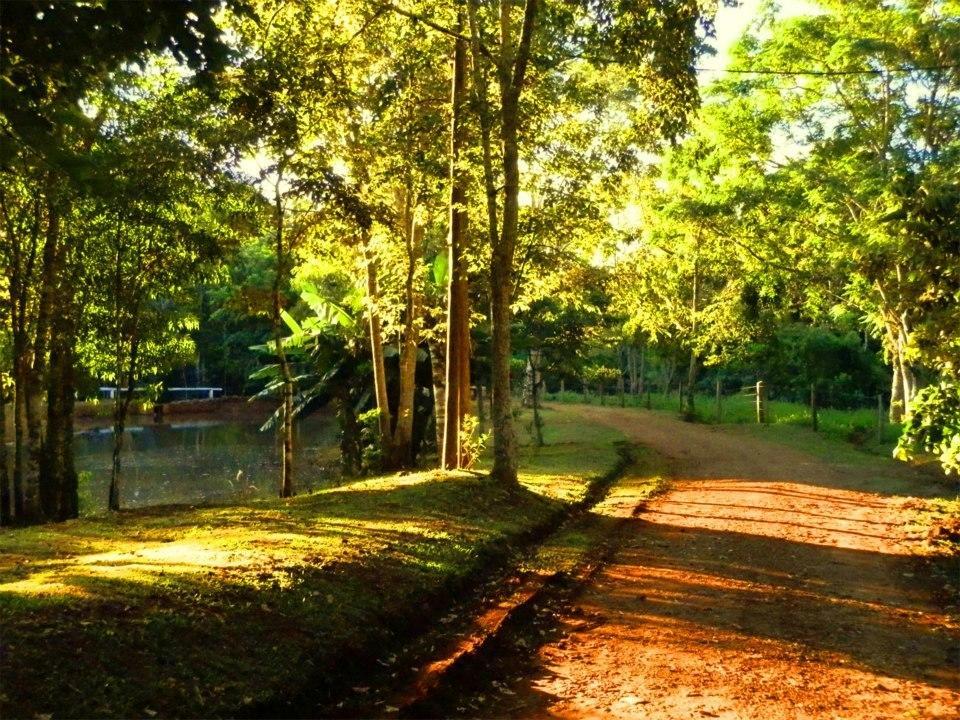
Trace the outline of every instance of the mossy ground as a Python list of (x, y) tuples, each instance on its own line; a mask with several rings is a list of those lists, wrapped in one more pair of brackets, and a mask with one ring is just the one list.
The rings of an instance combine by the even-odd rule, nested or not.
[(591, 480), (615, 465), (617, 431), (580, 425), (573, 410), (546, 411), (548, 446), (522, 449), (520, 489), (504, 489), (477, 473), (416, 472), (357, 481), (293, 499), (210, 507), (164, 507), (0, 532), (0, 677), (0, 715), (5, 717), (62, 716), (213, 716), (266, 702), (280, 693), (295, 692), (322, 673), (337, 673), (335, 665), (350, 649), (388, 641), (408, 617), (477, 571), (498, 552), (586, 495)]

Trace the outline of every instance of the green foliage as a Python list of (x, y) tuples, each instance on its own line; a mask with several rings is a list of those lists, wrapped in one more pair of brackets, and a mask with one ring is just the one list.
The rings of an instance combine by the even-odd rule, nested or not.
[(826, 327), (792, 323), (780, 327), (763, 343), (754, 343), (745, 350), (742, 360), (725, 366), (724, 376), (744, 386), (761, 378), (768, 382), (773, 398), (809, 403), (810, 386), (815, 384), (819, 406), (824, 407), (854, 408), (875, 403), (877, 394), (885, 391), (889, 381), (876, 345), (865, 347), (861, 336), (854, 332), (842, 333)]
[[(104, 0), (94, 3), (67, 0), (51, 3), (40, 0), (23, 0), (4, 4), (0, 35), (0, 119), (17, 142), (0, 146), (0, 162), (7, 163), (12, 148), (19, 144), (42, 157), (46, 164), (69, 175), (75, 182), (100, 184), (109, 177), (109, 170), (100, 166), (70, 140), (70, 135), (87, 134), (94, 123), (77, 105), (89, 92), (102, 86), (109, 73), (134, 63), (145, 64), (151, 57), (167, 52), (196, 75), (197, 84), (210, 85), (213, 74), (222, 70), (228, 59), (228, 49), (217, 20), (223, 5), (219, 0), (170, 0), (160, 3), (143, 0)], [(242, 12), (244, 5), (240, 0), (229, 0), (226, 5)]]
[(357, 420), (360, 425), (360, 431), (362, 470), (368, 473), (375, 473), (382, 467), (383, 455), (382, 438), (379, 427), (380, 412), (378, 408), (373, 408), (358, 415)]
[(463, 456), (463, 468), (468, 469), (472, 468), (484, 452), (489, 442), (491, 436), (489, 432), (485, 433), (481, 431), (479, 417), (468, 413), (463, 419), (461, 427), (461, 452)]
[(936, 456), (945, 472), (949, 474), (960, 474), (960, 383), (943, 382), (938, 385), (925, 388), (918, 393), (911, 415), (905, 423), (903, 434), (896, 449), (896, 455), (903, 459), (909, 459), (920, 453), (928, 453)]
[(591, 385), (598, 386), (603, 389), (607, 389), (618, 382), (622, 376), (621, 371), (615, 368), (603, 365), (589, 365), (583, 369), (583, 377), (584, 381)]

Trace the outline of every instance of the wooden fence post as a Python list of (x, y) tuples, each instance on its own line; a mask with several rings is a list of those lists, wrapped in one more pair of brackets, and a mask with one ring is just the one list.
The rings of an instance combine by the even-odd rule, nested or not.
[(816, 392), (816, 384), (811, 382), (810, 391), (810, 397), (811, 417), (812, 429), (814, 432), (818, 432), (818, 410)]
[(758, 381), (756, 385), (756, 419), (758, 424), (767, 423), (767, 403), (766, 394), (767, 390), (766, 385), (763, 381)]

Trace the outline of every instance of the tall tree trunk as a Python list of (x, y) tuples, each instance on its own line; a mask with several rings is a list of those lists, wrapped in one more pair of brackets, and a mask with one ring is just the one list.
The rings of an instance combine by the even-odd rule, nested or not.
[(419, 342), (419, 334), (418, 327), (422, 304), (417, 284), (418, 260), (423, 241), (423, 227), (417, 223), (411, 210), (406, 224), (407, 240), (407, 272), (405, 282), (405, 308), (404, 331), (399, 363), (399, 393), (396, 424), (393, 440), (394, 459), (393, 465), (397, 467), (411, 467), (413, 455), (412, 449), (417, 358)]
[(55, 488), (55, 494), (46, 515), (60, 521), (78, 517), (78, 478), (74, 462), (73, 448), (74, 416), (74, 351), (75, 329), (72, 307), (54, 320), (50, 354), (50, 366), (47, 396), (48, 401), (45, 457), (47, 466), (44, 473), (47, 482)]
[(275, 215), (275, 272), (271, 295), (275, 354), (277, 355), (282, 380), (281, 441), (281, 474), (279, 492), (281, 498), (291, 497), (293, 493), (293, 380), (288, 357), (282, 343), (283, 330), (281, 293), (289, 272), (289, 254), (284, 247), (284, 212), (278, 179), (274, 205)]
[(902, 422), (904, 415), (904, 386), (901, 369), (899, 352), (894, 350), (891, 354), (892, 373), (891, 390), (889, 412), (889, 421), (892, 423), (898, 423)]
[(903, 385), (903, 394), (904, 416), (909, 417), (912, 411), (912, 403), (917, 391), (916, 384), (916, 378), (912, 369), (905, 357), (901, 355), (900, 362)]
[(348, 387), (339, 383), (334, 390), (334, 395), (340, 427), (340, 449), (342, 472), (347, 477), (353, 477), (359, 474), (362, 466), (362, 453), (360, 435), (360, 429)]
[[(458, 323), (460, 329), (461, 341), (459, 345), (459, 369), (460, 375), (458, 386), (460, 396), (458, 406), (460, 416), (461, 436), (462, 431), (463, 419), (472, 413), (471, 374), (471, 361), (470, 306), (465, 262), (461, 261), (460, 276), (458, 280), (457, 290), (459, 295), (458, 309), (461, 317)], [(471, 460), (465, 454), (461, 437), (460, 466), (464, 467)]]
[(13, 520), (22, 525), (25, 521), (24, 464), (24, 457), (26, 446), (27, 425), (26, 420), (26, 388), (28, 381), (25, 366), (26, 360), (23, 355), (24, 351), (15, 330), (13, 346), (14, 350), (14, 381), (13, 404), (14, 447), (12, 489), (13, 495)]
[(120, 511), (121, 460), (126, 420), (129, 412), (129, 408), (134, 396), (139, 354), (139, 339), (135, 328), (130, 341), (130, 347), (126, 372), (126, 390), (121, 394), (120, 379), (125, 374), (121, 368), (122, 361), (118, 363), (117, 384), (114, 402), (113, 433), (113, 445), (110, 483), (108, 493), (108, 510), (113, 511)]
[[(50, 454), (44, 431), (43, 389), (48, 388), (46, 418), (49, 422), (50, 403), (56, 400), (49, 395), (50, 385), (48, 375), (50, 346), (53, 341), (50, 330), (53, 312), (54, 299), (58, 289), (63, 253), (61, 247), (59, 212), (52, 199), (48, 195), (47, 204), (47, 230), (43, 253), (32, 370), (30, 408), (30, 437), (31, 451), (35, 456), (33, 463), (37, 467), (39, 499), (41, 514), (46, 518), (56, 518), (59, 495), (57, 463), (61, 458)], [(58, 316), (69, 313), (68, 302), (59, 308)]]
[[(447, 335), (446, 344), (446, 372), (443, 441), (441, 451), (441, 467), (448, 469), (460, 468), (463, 462), (462, 435), (463, 420), (469, 409), (469, 325), (467, 283), (463, 254), (466, 237), (467, 212), (466, 207), (466, 180), (461, 166), (461, 155), (466, 143), (465, 126), (463, 119), (463, 107), (466, 97), (465, 82), (467, 49), (465, 40), (457, 38), (455, 42), (451, 86), (450, 175), (451, 184), (450, 205), (450, 228), (448, 236)], [(457, 30), (461, 31), (463, 24), (463, 11), (458, 13)]]
[(699, 361), (696, 352), (691, 349), (688, 367), (687, 379), (683, 389), (684, 393), (683, 414), (685, 419), (692, 420), (695, 415), (695, 385), (698, 373)]
[(696, 349), (697, 335), (699, 327), (698, 304), (700, 287), (699, 258), (700, 232), (698, 231), (695, 246), (695, 253), (693, 261), (692, 289), (691, 300), (691, 310), (690, 353), (685, 391), (682, 400), (682, 414), (685, 419), (692, 420), (695, 414), (695, 386), (698, 364), (698, 359)]
[(664, 382), (662, 391), (664, 395), (669, 395), (672, 384), (676, 371), (677, 362), (676, 351), (673, 351), (668, 362), (667, 363), (663, 374)]
[(535, 443), (537, 447), (543, 447), (545, 443), (543, 435), (543, 422), (540, 410), (540, 389), (542, 382), (542, 378), (540, 372), (540, 367), (541, 355), (539, 350), (530, 350), (528, 353), (528, 365), (531, 370), (531, 404), (533, 411), (533, 422), (535, 437)]
[(9, 459), (7, 447), (7, 402), (6, 389), (0, 381), (0, 525), (10, 525), (12, 518), (12, 500), (10, 484)]
[(392, 458), (394, 454), (392, 448), (392, 424), (386, 376), (381, 321), (379, 313), (379, 291), (376, 262), (369, 245), (369, 230), (363, 228), (361, 238), (367, 281), (368, 309), (368, 321), (376, 405), (378, 410), (378, 422), (384, 458)]
[(500, 2), (500, 62), (497, 69), (500, 89), (500, 113), (503, 177), (502, 225), (498, 241), (492, 249), (491, 278), (491, 313), (492, 325), (491, 366), (492, 372), (494, 457), (492, 476), (502, 482), (513, 484), (517, 481), (516, 439), (512, 419), (510, 380), (511, 348), (511, 309), (514, 253), (518, 236), (519, 202), (519, 103), (529, 58), (534, 23), (538, 7), (538, 0), (525, 0), (520, 39), (515, 42), (511, 14), (513, 3)]
[(39, 522), (41, 518), (39, 499), (39, 454), (34, 448), (34, 444), (39, 441), (39, 433), (36, 424), (39, 411), (39, 392), (33, 387), (34, 379), (29, 356), (19, 357), (15, 394), (15, 440), (14, 489), (15, 495), (14, 510), (18, 524), (29, 524)]
[(433, 390), (436, 443), (438, 455), (442, 454), (443, 450), (445, 421), (446, 372), (445, 357), (445, 341), (441, 339), (430, 340), (429, 346), (431, 357), (431, 366)]

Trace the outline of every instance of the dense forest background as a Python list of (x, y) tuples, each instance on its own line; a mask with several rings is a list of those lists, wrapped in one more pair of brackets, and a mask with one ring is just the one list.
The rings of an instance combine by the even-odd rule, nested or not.
[(221, 386), (226, 394), (272, 398), (282, 448), (281, 495), (295, 492), (293, 417), (331, 406), (340, 420), (342, 465), (347, 474), (414, 466), (435, 452), (444, 468), (470, 464), (480, 444), (477, 416), (492, 429), (495, 479), (516, 480), (514, 395), (567, 392), (680, 393), (684, 417), (698, 418), (698, 396), (764, 381), (772, 398), (847, 408), (881, 406), (891, 423), (905, 423), (900, 456), (933, 451), (949, 472), (960, 465), (960, 8), (954, 0), (820, 0), (812, 13), (784, 18), (767, 2), (732, 52), (729, 70), (702, 86), (696, 69), (711, 43), (716, 2), (691, 0), (666, 4), (591, 2), (460, 3), (330, 1), (3, 3), (0, 29), (0, 264), (1, 489), (3, 523), (69, 518), (79, 511), (71, 447), (77, 399), (95, 398), (101, 385), (119, 387), (111, 409), (116, 439), (110, 507), (120, 508), (120, 446), (128, 414), (172, 386)]

